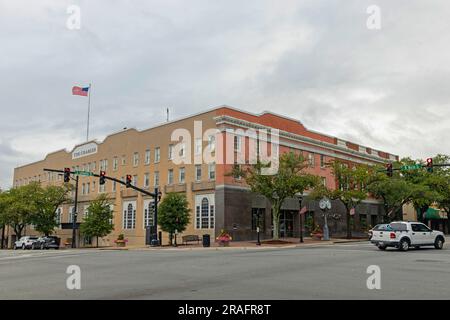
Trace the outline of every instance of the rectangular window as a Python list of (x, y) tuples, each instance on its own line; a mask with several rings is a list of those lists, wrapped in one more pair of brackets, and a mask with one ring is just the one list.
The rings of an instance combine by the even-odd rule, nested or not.
[(325, 168), (325, 157), (324, 155), (320, 155), (320, 164), (321, 168)]
[(180, 168), (179, 171), (179, 183), (185, 183), (185, 168), (183, 167), (184, 168)]
[(99, 191), (100, 193), (104, 193), (105, 191), (105, 186), (107, 185), (103, 184), (104, 185), (99, 184)]
[(236, 135), (234, 137), (234, 151), (239, 152), (241, 151), (241, 137)]
[(202, 171), (201, 165), (196, 165), (195, 168), (195, 180), (197, 181), (201, 181)]
[(173, 160), (173, 148), (174, 148), (173, 144), (170, 144), (168, 148), (168, 160)]
[(91, 167), (91, 169), (94, 173), (96, 170), (96, 162), (94, 162), (96, 161), (92, 162)]
[(209, 180), (215, 180), (215, 163), (213, 163), (208, 165), (208, 176)]
[(308, 162), (310, 167), (314, 167), (315, 165), (315, 154), (313, 153), (309, 153), (308, 156)]
[(215, 151), (215, 137), (214, 135), (210, 135), (209, 137), (208, 135), (208, 149), (211, 151)]
[(201, 138), (197, 138), (195, 141), (195, 155), (201, 155), (202, 153), (202, 140)]
[(155, 149), (155, 163), (159, 163), (160, 161), (160, 148), (158, 147), (156, 148)]
[(117, 185), (116, 181), (113, 181), (112, 186), (112, 192), (116, 192)]
[(145, 173), (144, 178), (144, 188), (148, 188), (150, 183), (150, 178), (149, 173)]
[(150, 154), (150, 149), (147, 149), (145, 152), (145, 165), (149, 165), (150, 163), (150, 156), (151, 152)]
[(118, 159), (119, 158), (115, 157), (113, 159), (113, 171), (117, 171), (118, 169)]
[(81, 194), (84, 195), (85, 195), (85, 183), (82, 183), (82, 187)]
[(155, 171), (154, 174), (154, 186), (157, 187), (160, 185), (159, 176), (159, 171)]
[(90, 192), (90, 183), (87, 183), (86, 186), (86, 194), (89, 194)]
[(327, 184), (326, 181), (326, 177), (321, 177), (323, 186), (325, 186), (326, 188)]
[(173, 169), (169, 169), (168, 172), (168, 183), (169, 185), (173, 184)]
[(133, 166), (136, 167), (138, 166), (139, 162), (139, 153), (137, 152), (136, 151), (133, 155)]
[(132, 184), (133, 186), (137, 186), (138, 184), (138, 177), (137, 175), (133, 175), (132, 180)]
[(122, 166), (126, 165), (126, 157), (127, 156), (123, 155), (122, 156), (121, 162)]

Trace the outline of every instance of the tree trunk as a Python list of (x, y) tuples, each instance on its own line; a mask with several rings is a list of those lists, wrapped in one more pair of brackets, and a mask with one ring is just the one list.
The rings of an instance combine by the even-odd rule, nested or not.
[(24, 226), (17, 225), (16, 224), (13, 228), (15, 232), (16, 236), (16, 239), (19, 240), (22, 236), (22, 232), (24, 228)]
[(169, 234), (169, 245), (172, 246), (173, 242), (173, 234), (171, 231)]
[(280, 235), (279, 228), (280, 212), (280, 208), (277, 206), (273, 206), (273, 240), (279, 240)]
[(95, 242), (97, 242), (96, 246), (98, 249), (99, 245), (99, 238), (97, 235), (96, 239), (97, 241)]
[(346, 222), (347, 226), (347, 239), (351, 239), (352, 237), (351, 223), (352, 216), (350, 214), (350, 209), (346, 207), (346, 213), (347, 217)]

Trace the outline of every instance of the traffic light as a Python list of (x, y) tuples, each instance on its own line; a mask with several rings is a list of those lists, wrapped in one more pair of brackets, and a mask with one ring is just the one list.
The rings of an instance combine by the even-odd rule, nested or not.
[(387, 175), (388, 177), (392, 177), (393, 175), (393, 165), (394, 164), (391, 163), (387, 164)]
[(64, 182), (66, 183), (70, 181), (70, 177), (71, 169), (69, 168), (64, 168)]
[(126, 187), (129, 188), (131, 187), (132, 180), (132, 176), (130, 175), (126, 175)]
[(426, 164), (427, 170), (430, 174), (431, 173), (433, 172), (433, 160), (432, 158), (429, 158), (426, 160)]
[(100, 176), (99, 183), (100, 185), (104, 185), (106, 181), (105, 182), (105, 178), (106, 172), (104, 171), (100, 171)]

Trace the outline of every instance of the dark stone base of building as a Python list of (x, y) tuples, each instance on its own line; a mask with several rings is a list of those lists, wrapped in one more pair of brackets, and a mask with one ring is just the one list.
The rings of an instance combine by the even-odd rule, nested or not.
[[(216, 218), (215, 233), (219, 234), (222, 229), (230, 233), (235, 241), (249, 241), (257, 239), (257, 226), (260, 225), (260, 236), (262, 240), (272, 238), (272, 219), (271, 206), (265, 197), (251, 192), (243, 188), (228, 186), (217, 187), (215, 196), (216, 210)], [(383, 222), (384, 210), (381, 204), (367, 201), (356, 206), (356, 213), (351, 220), (352, 237), (367, 237), (367, 231), (370, 227)], [(300, 237), (300, 222), (299, 217), (300, 205), (298, 199), (290, 198), (284, 202), (280, 218), (280, 234), (282, 238)], [(332, 201), (332, 208), (328, 213), (328, 229), (331, 237), (345, 237), (347, 233), (346, 223), (347, 219), (345, 207), (338, 201)], [(309, 200), (305, 197), (300, 206), (307, 206), (307, 213), (303, 216), (304, 236), (309, 236), (314, 226), (318, 225), (323, 229), (324, 221), (323, 212), (319, 209), (318, 201)]]

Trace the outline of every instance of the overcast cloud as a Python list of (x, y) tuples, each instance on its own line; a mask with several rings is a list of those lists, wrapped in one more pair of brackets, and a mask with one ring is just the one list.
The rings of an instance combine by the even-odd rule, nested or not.
[[(85, 139), (87, 98), (70, 95), (72, 86), (93, 83), (91, 137), (102, 140), (106, 135), (125, 127), (146, 128), (165, 120), (165, 108), (170, 107), (172, 119), (224, 104), (257, 113), (267, 110), (297, 118), (309, 128), (403, 156), (423, 158), (439, 153), (450, 153), (450, 53), (450, 2), (446, 0), (367, 1), (363, 0), (319, 1), (207, 0), (153, 1), (71, 0), (0, 0), (0, 106), (1, 110), (0, 143), (0, 187), (7, 188), (12, 184), (13, 167), (44, 158), (47, 153), (65, 148), (70, 149)], [(69, 30), (66, 26), (68, 6), (73, 4), (81, 7), (81, 30)], [(378, 5), (381, 10), (381, 30), (369, 30), (366, 26), (368, 5)]]

